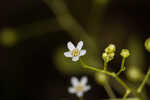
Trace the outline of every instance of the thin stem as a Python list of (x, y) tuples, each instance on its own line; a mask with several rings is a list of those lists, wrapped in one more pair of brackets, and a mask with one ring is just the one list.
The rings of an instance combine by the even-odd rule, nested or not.
[(131, 90), (126, 84), (123, 80), (121, 80), (116, 74), (114, 78), (127, 90)]
[(125, 60), (127, 59), (123, 58), (122, 60), (121, 67), (119, 71), (120, 72), (117, 72), (118, 77), (119, 76), (121, 72), (125, 70), (124, 63), (125, 65)]
[(117, 76), (119, 76), (123, 70), (121, 68), (118, 73), (117, 71)]
[[(137, 91), (135, 91), (127, 86), (125, 82), (118, 77), (115, 73), (107, 71), (100, 69), (98, 69), (94, 67), (87, 65), (80, 59), (80, 62), (83, 68), (89, 69), (97, 72), (103, 73), (112, 77), (116, 79), (126, 90), (128, 94), (128, 95), (127, 94), (124, 95), (127, 95), (127, 96), (123, 97), (125, 98), (131, 93), (131, 92), (135, 94), (140, 100), (145, 100), (141, 94), (137, 93)], [(150, 74), (150, 69), (149, 72)], [(148, 74), (148, 76), (149, 76), (149, 75)]]
[(137, 91), (138, 93), (142, 93), (141, 92), (144, 86), (148, 80), (148, 79), (150, 75), (150, 67), (143, 81), (140, 85)]
[(109, 62), (104, 61), (104, 69), (106, 72), (107, 68), (107, 63)]
[(103, 73), (113, 77), (127, 90), (132, 90), (118, 77), (115, 73), (106, 71), (104, 70), (98, 69), (94, 67), (92, 67), (88, 65), (86, 65), (80, 58), (80, 62), (83, 68), (86, 68), (94, 71)]
[(127, 90), (122, 99), (122, 100), (126, 100), (128, 96), (130, 93), (131, 92)]
[(111, 87), (107, 81), (104, 85), (104, 87), (106, 91), (110, 98), (116, 98), (116, 96), (113, 91)]
[(124, 67), (125, 61), (127, 59), (123, 58), (122, 60), (121, 67), (122, 69)]

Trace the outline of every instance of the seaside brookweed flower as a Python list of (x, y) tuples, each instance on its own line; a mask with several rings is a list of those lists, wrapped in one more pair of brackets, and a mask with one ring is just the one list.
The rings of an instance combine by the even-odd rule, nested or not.
[(75, 77), (73, 77), (71, 78), (71, 82), (72, 86), (68, 88), (68, 92), (72, 94), (76, 94), (79, 98), (82, 97), (83, 97), (84, 92), (86, 92), (92, 88), (88, 85), (87, 84), (88, 80), (87, 77), (83, 76), (85, 77), (82, 77), (80, 81)]
[(80, 56), (82, 56), (86, 54), (86, 50), (82, 49), (83, 45), (83, 41), (79, 41), (76, 47), (74, 45), (72, 42), (68, 42), (67, 45), (67, 46), (69, 50), (69, 51), (64, 53), (65, 56), (68, 57), (72, 58), (72, 61), (78, 61)]

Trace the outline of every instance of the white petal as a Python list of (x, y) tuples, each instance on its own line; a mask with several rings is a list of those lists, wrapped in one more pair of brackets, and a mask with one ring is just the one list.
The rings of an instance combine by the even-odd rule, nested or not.
[(80, 56), (82, 56), (86, 54), (86, 50), (81, 50), (80, 52)]
[(88, 81), (87, 76), (86, 78), (85, 76), (81, 78), (81, 84), (85, 86), (86, 85)]
[(77, 92), (77, 96), (79, 97), (83, 97), (83, 92)]
[(79, 80), (75, 77), (72, 77), (71, 79), (71, 83), (73, 86), (77, 86), (79, 84)]
[(72, 42), (68, 42), (67, 45), (68, 48), (71, 52), (74, 48), (75, 50), (75, 47), (73, 43)]
[(72, 58), (73, 59), (71, 60), (75, 62), (79, 60), (79, 56), (76, 56)]
[(68, 57), (72, 57), (72, 52), (70, 51), (67, 52), (66, 53), (65, 51), (64, 56)]
[(69, 87), (68, 90), (68, 92), (74, 94), (72, 93), (76, 93), (76, 92), (75, 88), (71, 87)]
[(91, 86), (87, 85), (89, 86), (85, 86), (84, 89), (85, 92), (91, 89)]
[(78, 42), (77, 47), (77, 49), (81, 50), (83, 46), (83, 41), (79, 41), (81, 42)]

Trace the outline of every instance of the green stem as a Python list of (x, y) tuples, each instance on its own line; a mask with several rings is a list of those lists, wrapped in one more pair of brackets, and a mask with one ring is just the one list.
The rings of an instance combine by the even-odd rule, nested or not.
[(104, 87), (106, 91), (110, 98), (116, 98), (116, 96), (113, 91), (111, 87), (107, 81), (104, 85)]
[(83, 68), (85, 68), (98, 72), (100, 72), (113, 77), (127, 90), (132, 90), (118, 77), (115, 73), (106, 71), (104, 70), (98, 69), (94, 67), (92, 67), (88, 65), (86, 65), (80, 58), (80, 62)]
[(106, 72), (107, 68), (107, 62), (105, 60), (104, 65), (104, 69)]
[(126, 100), (128, 96), (130, 93), (131, 92), (127, 90), (122, 99), (122, 100)]
[(122, 71), (123, 72), (125, 69), (124, 65), (125, 63), (125, 58), (123, 58), (122, 61), (121, 66), (121, 70), (120, 68), (119, 72), (117, 72), (118, 77)]
[(121, 67), (122, 69), (124, 67), (125, 61), (127, 59), (123, 58), (122, 60)]
[[(98, 72), (103, 73), (110, 76), (114, 78), (126, 89), (126, 93), (124, 97), (122, 98), (125, 98), (126, 100), (126, 98), (131, 92), (135, 94), (140, 100), (145, 100), (141, 94), (137, 93), (137, 91), (135, 91), (127, 86), (125, 82), (118, 77), (114, 72), (111, 72), (100, 69), (94, 68), (96, 67), (92, 67), (88, 65), (86, 65), (80, 58), (80, 62), (83, 68), (84, 68)], [(150, 69), (149, 72), (150, 74)], [(149, 76), (149, 75), (148, 74), (148, 76)], [(148, 78), (147, 77), (147, 79), (148, 79)]]
[(143, 81), (139, 87), (137, 91), (138, 93), (142, 93), (141, 92), (144, 86), (148, 80), (148, 79), (150, 75), (150, 67)]

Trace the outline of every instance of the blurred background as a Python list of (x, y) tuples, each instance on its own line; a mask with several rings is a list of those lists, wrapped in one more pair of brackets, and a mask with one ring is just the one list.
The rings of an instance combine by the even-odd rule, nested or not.
[[(64, 52), (67, 51), (67, 42), (72, 41), (75, 45), (79, 40), (84, 40), (84, 46), (83, 48), (87, 50), (87, 54), (82, 59), (88, 64), (99, 68), (103, 68), (103, 60), (101, 59), (101, 55), (105, 48), (111, 43), (115, 44), (117, 48), (115, 59), (109, 63), (109, 70), (116, 72), (120, 69), (121, 58), (120, 53), (121, 49), (126, 48), (130, 50), (131, 54), (126, 63), (127, 70), (120, 76), (130, 87), (137, 88), (146, 72), (149, 65), (150, 56), (144, 48), (145, 39), (150, 36), (150, 16), (149, 12), (150, 8), (150, 0), (76, 0), (1, 0), (0, 3), (0, 99), (3, 100), (71, 100), (77, 100), (77, 97), (68, 93), (67, 88), (72, 85), (70, 83), (70, 79), (73, 75), (81, 79), (81, 76), (88, 76), (89, 80), (88, 84), (89, 84), (93, 87), (89, 92), (85, 94), (85, 100), (102, 100), (108, 98), (114, 97), (120, 98), (124, 93), (124, 89), (115, 80), (110, 77), (105, 84), (105, 76), (103, 76), (99, 73), (95, 73), (81, 68), (80, 63), (74, 63), (69, 59), (64, 57)], [(150, 83), (149, 81), (143, 94), (147, 98), (148, 98)], [(134, 97), (134, 95), (130, 95), (129, 97)]]

